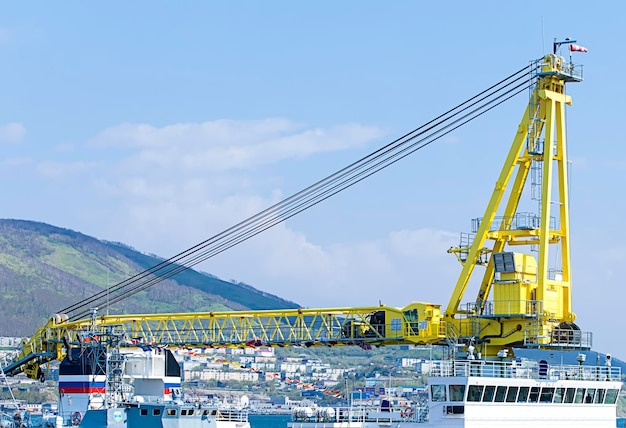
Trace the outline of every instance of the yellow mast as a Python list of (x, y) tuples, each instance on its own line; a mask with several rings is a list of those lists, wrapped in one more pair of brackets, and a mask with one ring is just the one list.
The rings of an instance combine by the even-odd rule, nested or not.
[[(575, 319), (571, 303), (571, 280), (569, 238), (569, 211), (567, 165), (565, 105), (571, 105), (571, 97), (565, 94), (565, 83), (582, 81), (581, 69), (554, 53), (545, 56), (537, 65), (537, 79), (529, 101), (483, 217), (475, 221), (475, 234), (472, 245), (450, 249), (464, 265), (446, 309), (444, 317), (452, 329), (447, 336), (456, 340), (469, 340), (473, 338), (486, 344), (501, 346), (573, 347), (586, 348), (589, 342), (573, 323)], [(533, 168), (537, 171), (541, 189), (539, 214), (518, 212), (521, 197)], [(475, 301), (466, 308), (459, 307), (476, 265), (486, 266)], [(549, 265), (549, 255), (557, 253), (560, 257), (560, 270), (552, 270)], [(506, 246), (524, 247), (537, 250), (537, 258), (531, 253), (514, 252)], [(493, 293), (493, 302), (486, 299)], [(497, 215), (502, 206), (502, 215)]]

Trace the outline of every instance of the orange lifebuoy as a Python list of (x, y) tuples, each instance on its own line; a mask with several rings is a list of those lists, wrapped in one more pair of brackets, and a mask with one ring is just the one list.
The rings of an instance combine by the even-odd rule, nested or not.
[(71, 425), (76, 426), (77, 426), (81, 423), (82, 419), (82, 415), (80, 412), (76, 411), (77, 412), (72, 413), (71, 418)]
[(401, 416), (404, 418), (411, 418), (413, 415), (413, 411), (412, 407), (408, 406), (406, 408), (401, 411)]

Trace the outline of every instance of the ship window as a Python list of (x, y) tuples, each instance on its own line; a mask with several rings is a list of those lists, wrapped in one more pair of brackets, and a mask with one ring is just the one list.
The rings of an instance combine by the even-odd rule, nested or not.
[(551, 388), (551, 387), (547, 388), (543, 387), (541, 391), (540, 402), (545, 403), (550, 403), (552, 402), (555, 388)]
[(176, 416), (176, 409), (167, 409), (167, 415), (170, 416)]
[(563, 401), (565, 390), (565, 388), (556, 388), (553, 402), (556, 403), (562, 403)]
[(189, 409), (188, 414), (190, 416), (192, 416), (194, 413), (194, 409)]
[(439, 402), (446, 401), (445, 386), (446, 385), (432, 385), (431, 388), (431, 393), (433, 402)]
[(455, 405), (453, 406), (445, 406), (445, 410), (446, 414), (464, 414), (464, 406), (460, 405)]
[(605, 390), (603, 389), (598, 389), (596, 395), (594, 402), (600, 404), (602, 404), (604, 400), (605, 394)]
[(203, 411), (203, 415), (206, 416), (210, 415), (209, 414), (209, 410), (208, 409), (204, 409)]
[(156, 408), (154, 409), (153, 410), (153, 416), (157, 416), (161, 414), (161, 410), (160, 408)]
[(492, 402), (494, 397), (495, 390), (495, 386), (486, 386), (482, 401), (485, 402)]
[(143, 408), (141, 409), (140, 410), (140, 415), (143, 416), (147, 416), (148, 414), (148, 409)]
[(529, 387), (520, 387), (519, 390), (519, 392), (517, 400), (519, 402), (527, 402), (530, 389)]
[(583, 388), (577, 388), (574, 400), (575, 401), (573, 402), (578, 404), (583, 402), (584, 392), (585, 394), (585, 389)]
[(181, 416), (186, 416), (187, 414), (187, 409), (181, 409)]
[(506, 402), (515, 402), (516, 400), (517, 395), (518, 391), (518, 387), (509, 387), (506, 397)]
[(575, 388), (567, 388), (565, 395), (565, 403), (573, 403), (575, 394)]
[(462, 401), (464, 400), (465, 390), (465, 385), (450, 385), (450, 392), (449, 390), (450, 397), (450, 401)]
[(217, 414), (217, 410), (213, 409), (215, 410), (212, 410), (211, 415), (214, 416)]
[(594, 402), (595, 390), (596, 392), (595, 388), (591, 388), (587, 389), (587, 392), (585, 396), (585, 403), (592, 403)]
[(532, 387), (530, 391), (528, 402), (538, 402), (539, 394), (539, 387)]
[(507, 388), (506, 386), (498, 386), (496, 390), (495, 398), (495, 402), (504, 402), (505, 397)]
[(468, 392), (468, 396), (467, 400), (471, 402), (478, 402), (482, 399), (481, 398), (483, 392), (484, 386), (480, 385), (471, 385), (469, 388)]
[(604, 403), (607, 404), (615, 404), (615, 403), (617, 399), (619, 390), (617, 389), (608, 389), (606, 393), (606, 397)]

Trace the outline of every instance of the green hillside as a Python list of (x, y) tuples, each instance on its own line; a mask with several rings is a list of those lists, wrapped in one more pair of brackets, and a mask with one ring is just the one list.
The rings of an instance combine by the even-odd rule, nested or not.
[[(0, 219), (0, 336), (28, 336), (52, 315), (67, 307), (160, 263), (162, 259), (141, 253), (124, 244), (102, 241), (74, 231), (32, 221)], [(99, 312), (120, 313), (144, 313), (296, 308), (297, 304), (258, 290), (246, 284), (228, 282), (207, 274), (189, 269), (171, 278), (164, 280), (144, 291), (108, 307), (100, 307)]]
[[(177, 282), (209, 294), (219, 295), (226, 299), (239, 304), (248, 309), (289, 308), (298, 307), (293, 303), (282, 300), (273, 295), (263, 292), (243, 283), (234, 283), (222, 280), (208, 274), (189, 269), (176, 275)], [(145, 270), (163, 261), (150, 255), (142, 254), (131, 248), (119, 243), (105, 242), (105, 244), (134, 262)]]

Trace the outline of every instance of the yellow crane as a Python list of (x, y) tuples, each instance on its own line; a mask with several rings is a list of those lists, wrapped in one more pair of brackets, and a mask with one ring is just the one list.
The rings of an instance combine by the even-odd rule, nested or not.
[[(91, 317), (73, 321), (64, 315), (55, 315), (28, 340), (24, 340), (20, 355), (3, 369), (8, 375), (24, 372), (31, 378), (42, 378), (42, 364), (64, 357), (67, 349), (115, 330), (124, 337), (123, 345), (135, 346), (143, 344), (216, 347), (319, 345), (331, 346), (354, 345), (367, 347), (399, 344), (447, 344), (458, 350), (470, 345), (484, 357), (500, 356), (514, 347), (569, 349), (590, 349), (590, 333), (580, 331), (576, 325), (571, 303), (567, 162), (565, 120), (565, 106), (572, 103), (565, 91), (565, 83), (582, 81), (582, 67), (558, 55), (556, 42), (554, 52), (532, 63), (528, 70), (533, 82), (528, 103), (484, 214), (472, 222), (472, 234), (462, 234), (460, 245), (449, 250), (462, 264), (462, 270), (444, 312), (439, 304), (413, 302), (400, 309), (383, 305), (371, 307), (124, 315), (100, 315), (94, 312)], [(476, 266), (484, 270), (475, 301), (461, 304)], [(540, 210), (535, 214), (518, 211), (524, 189), (534, 194)], [(554, 269), (548, 265), (550, 251), (558, 253), (562, 265)]]

